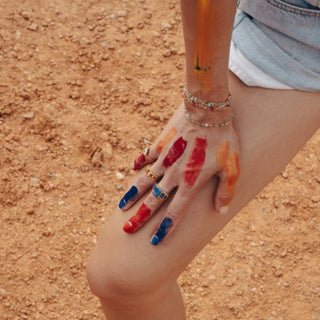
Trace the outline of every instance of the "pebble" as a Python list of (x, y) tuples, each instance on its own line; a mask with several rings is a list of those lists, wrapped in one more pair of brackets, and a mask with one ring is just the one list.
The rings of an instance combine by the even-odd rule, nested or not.
[(117, 185), (116, 188), (118, 190), (122, 190), (123, 188), (123, 186), (121, 185)]
[(113, 155), (113, 148), (111, 144), (107, 142), (106, 142), (103, 147), (104, 155), (106, 159), (111, 159)]
[(121, 172), (117, 172), (116, 175), (119, 181), (120, 180), (124, 180), (124, 176)]
[(127, 15), (127, 11), (123, 10), (120, 10), (116, 12), (116, 16), (121, 17), (126, 17)]
[(31, 111), (23, 115), (23, 118), (28, 119), (33, 119), (35, 114), (34, 115), (34, 111)]
[(30, 180), (31, 185), (36, 187), (37, 186), (41, 185), (40, 184), (40, 178), (36, 177), (32, 177)]
[(21, 11), (20, 14), (24, 19), (29, 20), (31, 18), (31, 14), (29, 12), (25, 11)]
[(35, 23), (31, 23), (28, 27), (27, 29), (33, 31), (37, 31), (38, 29), (38, 25)]
[(168, 23), (162, 23), (161, 26), (161, 30), (168, 30), (172, 28), (172, 26)]

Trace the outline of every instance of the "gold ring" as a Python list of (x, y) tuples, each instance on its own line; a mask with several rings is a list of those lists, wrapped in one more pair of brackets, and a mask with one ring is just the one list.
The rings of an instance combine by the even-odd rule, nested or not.
[(160, 188), (159, 185), (155, 184), (153, 187), (153, 195), (158, 199), (162, 200), (166, 200), (169, 196), (169, 194)]
[(151, 167), (149, 164), (148, 166), (146, 166), (145, 170), (146, 174), (149, 178), (155, 182), (157, 181), (159, 177), (155, 174), (152, 172)]

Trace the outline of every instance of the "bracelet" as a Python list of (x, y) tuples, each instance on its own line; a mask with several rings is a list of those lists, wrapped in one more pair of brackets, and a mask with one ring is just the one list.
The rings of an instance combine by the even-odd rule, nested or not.
[(199, 98), (192, 96), (190, 92), (185, 88), (183, 88), (183, 91), (182, 96), (185, 100), (189, 101), (192, 105), (198, 107), (208, 110), (214, 111), (226, 109), (230, 107), (231, 106), (232, 96), (230, 92), (227, 99), (225, 102), (221, 102), (215, 103), (203, 100)]
[(194, 120), (188, 112), (185, 106), (184, 105), (184, 110), (186, 118), (192, 123), (202, 126), (207, 127), (214, 127), (216, 128), (225, 126), (229, 124), (233, 121), (234, 117), (234, 116), (233, 112), (230, 119), (222, 123), (218, 124), (213, 124), (203, 123), (199, 121)]

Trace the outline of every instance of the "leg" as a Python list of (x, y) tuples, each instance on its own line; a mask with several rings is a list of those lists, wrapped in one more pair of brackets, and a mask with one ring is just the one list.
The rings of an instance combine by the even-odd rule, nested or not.
[[(143, 200), (124, 214), (117, 209), (106, 226), (102, 236), (93, 253), (88, 265), (88, 279), (93, 292), (100, 297), (108, 319), (153, 319), (185, 319), (183, 305), (176, 284), (176, 279), (195, 255), (265, 186), (279, 173), (318, 128), (320, 123), (319, 93), (309, 93), (290, 90), (271, 90), (245, 87), (234, 75), (230, 75), (230, 87), (234, 97), (233, 107), (235, 114), (235, 126), (240, 137), (241, 152), (240, 157), (241, 173), (236, 186), (235, 195), (227, 215), (219, 215), (213, 208), (213, 195), (218, 180), (213, 179), (204, 186), (187, 209), (180, 225), (168, 239), (156, 248), (149, 244), (151, 235), (161, 216), (157, 213), (137, 234), (129, 235), (122, 231), (122, 226), (138, 207)], [(165, 210), (167, 202), (160, 211)]]

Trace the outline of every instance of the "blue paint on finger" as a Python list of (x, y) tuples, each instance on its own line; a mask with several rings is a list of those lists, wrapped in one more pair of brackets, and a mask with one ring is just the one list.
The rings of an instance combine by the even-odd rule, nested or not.
[(157, 231), (153, 236), (151, 240), (151, 244), (154, 245), (156, 245), (160, 243), (165, 237), (168, 233), (171, 228), (172, 228), (173, 224), (173, 222), (171, 218), (165, 217), (162, 221)]
[(129, 190), (120, 201), (119, 206), (120, 210), (121, 209), (130, 201), (134, 201), (134, 200), (138, 193), (138, 190), (136, 186), (132, 186)]

